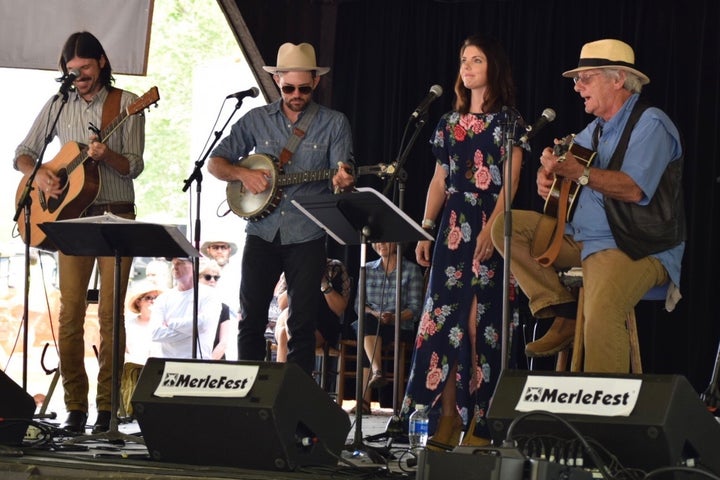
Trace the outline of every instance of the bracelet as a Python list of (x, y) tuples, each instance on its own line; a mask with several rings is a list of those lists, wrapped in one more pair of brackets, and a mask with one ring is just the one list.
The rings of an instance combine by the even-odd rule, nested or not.
[(431, 230), (435, 228), (436, 224), (434, 220), (430, 219), (423, 219), (421, 223), (421, 227), (424, 229), (428, 229)]
[(333, 289), (332, 285), (327, 285), (329, 286), (325, 289), (322, 289), (321, 287), (321, 293), (326, 294), (330, 293)]

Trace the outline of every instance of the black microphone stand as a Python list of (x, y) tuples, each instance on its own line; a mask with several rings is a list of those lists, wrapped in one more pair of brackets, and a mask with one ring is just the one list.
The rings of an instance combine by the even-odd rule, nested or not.
[(510, 302), (510, 276), (512, 224), (512, 214), (511, 205), (513, 197), (512, 192), (512, 154), (515, 143), (514, 139), (518, 116), (511, 108), (503, 107), (504, 119), (502, 123), (502, 133), (505, 146), (505, 157), (503, 162), (504, 188), (504, 211), (505, 215), (504, 228), (504, 252), (503, 273), (504, 277), (503, 290), (502, 329), (501, 354), (501, 361), (500, 374), (507, 368), (509, 353), (508, 348), (509, 342)]
[[(22, 320), (23, 338), (22, 381), (22, 386), (23, 390), (27, 391), (28, 336), (29, 306), (30, 272), (31, 221), (31, 217), (32, 199), (30, 193), (34, 188), (32, 185), (39, 169), (43, 162), (43, 158), (48, 145), (52, 140), (52, 134), (48, 133), (41, 151), (28, 178), (22, 193), (16, 207), (16, 212), (13, 218), (13, 222), (17, 222), (21, 214), (24, 214), (23, 222), (25, 227), (24, 250), (25, 257), (24, 268), (23, 318)], [(68, 100), (68, 93), (65, 89), (62, 93), (62, 101), (49, 131), (53, 132), (57, 124), (60, 115)], [(59, 97), (56, 94), (53, 102)]]
[[(184, 180), (184, 185), (181, 191), (186, 192), (194, 180), (197, 184), (196, 191), (196, 213), (194, 241), (194, 246), (197, 251), (200, 251), (201, 226), (201, 211), (202, 173), (202, 168), (207, 158), (214, 148), (220, 139), (225, 129), (242, 105), (242, 98), (238, 98), (234, 109), (225, 122), (220, 130), (214, 132), (214, 139), (200, 159), (196, 161), (194, 170), (188, 178)], [(196, 360), (199, 340), (198, 322), (199, 274), (199, 256), (193, 257), (193, 308), (192, 353), (192, 358)], [(199, 352), (209, 358), (211, 352)]]
[[(391, 448), (393, 440), (403, 436), (403, 427), (400, 418), (400, 411), (399, 390), (402, 386), (398, 382), (400, 366), (399, 344), (400, 340), (400, 329), (402, 306), (402, 272), (403, 244), (398, 242), (397, 247), (395, 307), (394, 338), (394, 361), (393, 366), (395, 378), (393, 385), (393, 413), (388, 422), (385, 432), (365, 437), (369, 441), (379, 441), (385, 439), (387, 448)], [(382, 194), (387, 197), (391, 188), (395, 187), (397, 191), (393, 198), (400, 210), (404, 210), (404, 198), (407, 174), (403, 167), (411, 150), (414, 145), (421, 130), (427, 121), (428, 113), (425, 109), (419, 117), (411, 116), (405, 130), (407, 132), (411, 121), (416, 118), (415, 129), (407, 144), (403, 149), (403, 144), (401, 140), (401, 150), (391, 169), (391, 174)]]

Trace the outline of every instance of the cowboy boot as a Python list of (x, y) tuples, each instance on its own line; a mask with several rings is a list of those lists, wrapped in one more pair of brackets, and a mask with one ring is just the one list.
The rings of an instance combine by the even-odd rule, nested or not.
[(525, 352), (528, 357), (544, 357), (553, 355), (568, 347), (573, 341), (575, 330), (575, 320), (557, 316), (550, 328), (544, 336), (537, 340), (527, 344), (525, 348)]
[(439, 416), (438, 425), (434, 435), (427, 440), (427, 447), (429, 450), (440, 451), (446, 451), (454, 449), (459, 443), (463, 428), (462, 418), (457, 414), (450, 416)]

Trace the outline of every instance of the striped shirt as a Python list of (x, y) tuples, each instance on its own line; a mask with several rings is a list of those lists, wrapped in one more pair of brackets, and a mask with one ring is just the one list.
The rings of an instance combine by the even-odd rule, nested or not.
[[(145, 119), (142, 113), (129, 116), (104, 142), (111, 150), (126, 157), (129, 162), (129, 174), (122, 175), (104, 162), (99, 162), (100, 187), (95, 203), (100, 204), (124, 202), (134, 203), (135, 197), (133, 181), (144, 169), (143, 155), (145, 138)], [(102, 89), (89, 103), (81, 98), (76, 91), (70, 92), (68, 101), (61, 113), (55, 128), (50, 134), (50, 138), (58, 138), (63, 145), (72, 141), (84, 144), (90, 140), (89, 121), (100, 128), (104, 103), (108, 93), (108, 89)], [(45, 140), (48, 135), (47, 129), (51, 127), (61, 105), (61, 101), (50, 98), (35, 120), (27, 136), (16, 149), (15, 154), (14, 166), (17, 170), (17, 158), (22, 155), (27, 155), (36, 160), (44, 146)], [(139, 96), (123, 90), (121, 98), (121, 111), (125, 111), (130, 104), (137, 100)]]

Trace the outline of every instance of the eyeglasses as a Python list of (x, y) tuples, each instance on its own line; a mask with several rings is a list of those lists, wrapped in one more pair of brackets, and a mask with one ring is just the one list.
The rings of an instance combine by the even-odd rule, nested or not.
[(304, 86), (285, 85), (281, 87), (282, 92), (286, 94), (291, 94), (297, 89), (301, 95), (306, 95), (310, 94), (313, 90), (311, 86), (304, 85)]
[(156, 300), (157, 296), (153, 295), (146, 295), (142, 297), (141, 300), (146, 301), (152, 301)]
[(226, 250), (230, 248), (229, 245), (225, 244), (215, 244), (211, 245), (207, 248), (214, 250)]
[(597, 73), (594, 73), (582, 76), (579, 75), (572, 78), (574, 83), (575, 84), (580, 83), (584, 85), (588, 85), (593, 77), (600, 74), (600, 72), (595, 72)]
[(217, 281), (220, 279), (220, 275), (216, 275), (204, 274), (203, 277), (205, 281), (208, 281), (213, 280)]

